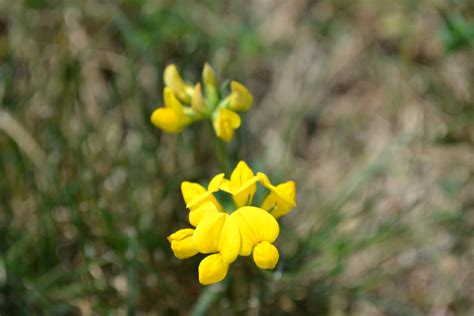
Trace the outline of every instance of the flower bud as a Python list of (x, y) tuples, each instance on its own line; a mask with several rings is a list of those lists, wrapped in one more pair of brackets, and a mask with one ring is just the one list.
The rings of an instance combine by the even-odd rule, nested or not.
[(216, 75), (214, 71), (208, 63), (205, 63), (204, 66), (202, 75), (205, 88), (206, 95), (207, 101), (212, 110), (213, 109), (214, 109), (219, 99), (217, 84), (217, 80)]
[(194, 88), (192, 97), (191, 102), (191, 107), (196, 111), (200, 113), (205, 113), (207, 109), (206, 108), (206, 104), (203, 97), (202, 93), (201, 84), (197, 83)]
[(170, 64), (165, 68), (164, 73), (164, 81), (166, 85), (170, 88), (180, 101), (189, 104), (191, 100), (191, 98), (193, 91), (193, 87), (185, 82), (181, 77), (177, 68), (175, 64)]

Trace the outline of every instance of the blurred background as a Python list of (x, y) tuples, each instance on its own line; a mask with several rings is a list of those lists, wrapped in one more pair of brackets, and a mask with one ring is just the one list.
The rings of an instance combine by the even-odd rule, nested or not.
[[(12, 315), (347, 315), (474, 315), (474, 22), (474, 2), (465, 0), (247, 1), (69, 0), (0, 0), (0, 315)], [(232, 267), (228, 281), (210, 288), (198, 284), (197, 272), (200, 256), (180, 261), (173, 256), (165, 236), (187, 225), (187, 212), (180, 193), (181, 180), (204, 182), (221, 170), (215, 152), (215, 142), (209, 122), (196, 123), (177, 136), (162, 133), (148, 122), (152, 110), (162, 104), (162, 71), (167, 64), (175, 62), (186, 79), (198, 82), (205, 60), (215, 68), (221, 80), (234, 79), (244, 83), (255, 96), (254, 107), (245, 115), (236, 139), (225, 148), (234, 163), (243, 158), (256, 170), (267, 172), (274, 182), (296, 180), (298, 207), (281, 221), (281, 233), (277, 243), (282, 257), (273, 272), (257, 270), (249, 258), (240, 258)]]

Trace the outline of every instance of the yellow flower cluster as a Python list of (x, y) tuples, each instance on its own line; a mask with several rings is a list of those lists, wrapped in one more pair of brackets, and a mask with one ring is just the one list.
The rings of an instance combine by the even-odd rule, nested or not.
[[(199, 281), (203, 284), (209, 284), (221, 281), (226, 275), (230, 264), (236, 260), (238, 256), (246, 256), (253, 255), (253, 260), (260, 269), (273, 269), (277, 264), (279, 257), (279, 252), (273, 244), (279, 234), (279, 226), (276, 219), (290, 212), (296, 205), (295, 199), (296, 187), (292, 180), (275, 186), (270, 181), (266, 175), (260, 172), (255, 174), (244, 161), (240, 161), (230, 175), (230, 179), (226, 179), (223, 173), (215, 176), (210, 182), (207, 189), (199, 184), (185, 181), (181, 185), (182, 194), (189, 212), (189, 222), (194, 228), (181, 229), (168, 237), (173, 252), (176, 257), (182, 259), (190, 257), (198, 253), (209, 254), (201, 262), (199, 266)], [(220, 190), (231, 194), (235, 207), (234, 211), (225, 210), (214, 194)], [(257, 189), (258, 182), (270, 192), (259, 207), (252, 206), (252, 201)]]
[(207, 119), (211, 120), (216, 136), (228, 143), (233, 137), (236, 129), (240, 127), (241, 123), (240, 116), (235, 112), (241, 112), (246, 111), (251, 107), (253, 100), (253, 96), (244, 85), (236, 81), (231, 81), (230, 86), (230, 93), (222, 97), (217, 85), (217, 79), (214, 70), (206, 63), (204, 66), (202, 75), (203, 85), (199, 83), (192, 85), (183, 80), (176, 66), (173, 64), (167, 66), (164, 71), (164, 77), (165, 87), (163, 92), (164, 106), (159, 108), (155, 109), (151, 116), (151, 122), (157, 127), (167, 132), (174, 133), (179, 133), (188, 125), (196, 121)]

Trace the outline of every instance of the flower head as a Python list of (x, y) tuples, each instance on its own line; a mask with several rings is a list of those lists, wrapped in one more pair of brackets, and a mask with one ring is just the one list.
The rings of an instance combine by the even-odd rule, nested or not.
[(202, 83), (191, 84), (183, 80), (175, 64), (167, 65), (164, 71), (164, 81), (166, 86), (164, 89), (164, 100), (165, 106), (157, 109), (151, 114), (151, 120), (154, 125), (166, 132), (175, 133), (179, 133), (188, 125), (196, 121), (203, 120), (207, 120), (211, 121), (217, 137), (226, 142), (231, 141), (235, 134), (235, 130), (239, 128), (241, 124), (241, 118), (236, 112), (246, 111), (251, 107), (253, 100), (253, 96), (244, 85), (233, 80), (230, 85), (230, 92), (222, 95), (219, 91), (217, 77), (213, 69), (205, 62), (202, 75)]
[[(209, 183), (207, 189), (200, 184), (186, 181), (181, 186), (184, 200), (189, 211), (189, 223), (196, 228), (181, 229), (168, 237), (173, 252), (177, 258), (184, 259), (199, 253), (207, 255), (201, 262), (198, 270), (200, 283), (209, 284), (221, 281), (227, 275), (230, 264), (236, 260), (238, 256), (252, 256), (254, 262), (260, 269), (274, 269), (279, 259), (279, 252), (274, 243), (278, 237), (280, 229), (276, 218), (283, 216), (294, 206), (295, 190), (294, 182), (290, 181), (281, 185), (273, 186), (266, 175), (260, 172), (256, 175), (245, 162), (240, 161), (227, 180), (224, 174), (218, 174)], [(220, 190), (232, 195), (235, 207), (224, 211), (222, 206), (213, 194)], [(259, 182), (270, 191), (260, 207), (251, 206)]]

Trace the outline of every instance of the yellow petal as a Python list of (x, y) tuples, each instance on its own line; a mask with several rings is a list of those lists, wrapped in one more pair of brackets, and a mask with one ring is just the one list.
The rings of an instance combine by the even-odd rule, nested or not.
[(198, 251), (202, 253), (211, 253), (218, 252), (219, 241), (221, 233), (225, 220), (227, 214), (219, 212), (220, 213), (209, 214), (204, 217), (200, 222), (195, 231), (193, 235), (193, 241)]
[(199, 266), (199, 282), (204, 285), (206, 285), (218, 282), (224, 279), (227, 273), (229, 265), (224, 262), (221, 254), (217, 253), (218, 254), (213, 254), (208, 256), (202, 260)]
[(190, 103), (193, 89), (193, 87), (185, 83), (181, 77), (177, 68), (174, 64), (170, 64), (165, 68), (164, 73), (164, 80), (165, 84), (169, 87), (180, 100), (188, 104)]
[(205, 88), (206, 98), (208, 104), (211, 109), (214, 109), (217, 104), (218, 100), (219, 102), (219, 97), (217, 85), (217, 79), (214, 70), (208, 65), (210, 64), (205, 63), (203, 70), (203, 74), (202, 75)]
[(167, 132), (172, 133), (177, 133), (181, 132), (185, 125), (181, 124), (183, 123), (179, 114), (171, 108), (159, 108), (152, 112), (151, 121), (153, 125)]
[(268, 188), (272, 185), (267, 175), (262, 172), (258, 172), (257, 175), (259, 178), (259, 180), (264, 187)]
[(192, 200), (198, 196), (199, 196), (207, 192), (207, 190), (201, 185), (200, 184), (187, 181), (185, 181), (181, 183), (181, 190), (185, 203), (187, 204)]
[(256, 183), (258, 179), (250, 168), (244, 161), (240, 161), (235, 168), (232, 173), (230, 179), (233, 190), (233, 199), (235, 203), (237, 208), (250, 204), (254, 195), (256, 191)]
[(262, 203), (261, 206), (261, 208), (269, 212), (271, 212), (276, 209), (278, 203), (278, 199), (279, 200), (277, 196), (274, 192), (270, 192), (265, 198)]
[(236, 129), (240, 127), (241, 121), (240, 116), (236, 113), (230, 110), (223, 108), (219, 108), (213, 120), (213, 125), (216, 135), (225, 142), (229, 142), (233, 137)]
[(163, 91), (163, 95), (165, 106), (166, 107), (174, 110), (179, 113), (183, 111), (183, 106), (182, 104), (177, 98), (173, 92), (169, 87), (165, 87)]
[(219, 203), (212, 193), (208, 191), (202, 186), (200, 184), (186, 181), (181, 184), (181, 189), (184, 200), (188, 209), (193, 210), (207, 202), (212, 202), (216, 206), (219, 211), (222, 211), (223, 209), (222, 205)]
[(201, 84), (197, 83), (194, 88), (192, 97), (191, 102), (191, 107), (198, 112), (203, 113), (205, 113), (207, 109), (206, 106), (202, 93)]
[(203, 194), (190, 201), (190, 202), (186, 204), (186, 208), (193, 210), (205, 203), (207, 202), (211, 202), (216, 206), (219, 211), (223, 211), (223, 207), (222, 206), (212, 193), (208, 192), (207, 192)]
[(230, 179), (234, 186), (239, 187), (245, 183), (245, 182), (255, 176), (254, 175), (254, 174), (250, 167), (249, 167), (245, 161), (239, 161), (239, 162), (233, 171), (231, 175)]
[(223, 179), (221, 183), (220, 189), (225, 192), (232, 194), (233, 193), (233, 189), (232, 186), (231, 181), (227, 179)]
[(279, 226), (275, 218), (263, 209), (251, 206), (245, 206), (240, 208), (231, 214), (235, 221), (239, 229), (241, 236), (241, 246), (240, 255), (249, 255), (256, 244), (263, 241), (267, 241), (271, 243), (276, 240), (279, 234)]
[(175, 256), (180, 259), (184, 259), (193, 256), (198, 252), (193, 242), (192, 237), (195, 229), (181, 229), (171, 235), (167, 239), (171, 244), (171, 248)]
[(267, 241), (259, 242), (254, 248), (253, 253), (253, 258), (258, 267), (262, 269), (273, 269), (276, 265), (280, 256), (276, 247)]
[(198, 207), (197, 207), (189, 212), (189, 223), (195, 227), (197, 227), (201, 221), (207, 214), (212, 213), (216, 213), (220, 211), (218, 209), (213, 202), (207, 201), (209, 202), (204, 203)]
[(236, 81), (231, 81), (231, 91), (229, 109), (236, 111), (247, 111), (251, 106), (253, 101), (253, 97), (246, 87), (240, 83)]
[(229, 263), (235, 261), (240, 251), (241, 245), (241, 238), (239, 230), (236, 223), (232, 217), (226, 214), (226, 219), (222, 228), (221, 234), (219, 240), (218, 249), (222, 255), (224, 262)]
[(250, 204), (254, 195), (256, 191), (256, 182), (259, 181), (259, 177), (254, 175), (253, 171), (250, 168), (244, 161), (240, 161), (236, 167), (233, 171), (231, 175), (230, 180), (223, 180), (221, 186), (221, 190), (232, 194), (234, 202), (237, 208)]
[(210, 182), (208, 186), (208, 191), (211, 192), (217, 192), (219, 189), (224, 178), (225, 175), (224, 172), (213, 177)]
[(202, 218), (193, 235), (193, 242), (199, 252), (206, 253), (220, 252), (225, 263), (229, 263), (233, 262), (239, 254), (241, 242), (239, 230), (233, 218), (231, 218), (227, 213), (218, 212), (220, 213), (209, 213)]
[(270, 193), (264, 200), (261, 207), (269, 212), (276, 218), (278, 218), (289, 213), (296, 205), (295, 199), (296, 195), (296, 186), (294, 181), (290, 181), (283, 183), (276, 186), (270, 185), (266, 187), (270, 189)]
[(280, 184), (276, 186), (276, 190), (287, 202), (296, 206), (295, 198), (296, 196), (296, 185), (294, 181), (287, 181), (287, 182)]
[(205, 84), (205, 85), (217, 87), (217, 80), (215, 72), (212, 68), (208, 63), (205, 63), (204, 65), (203, 72), (202, 77), (203, 75), (203, 81)]

